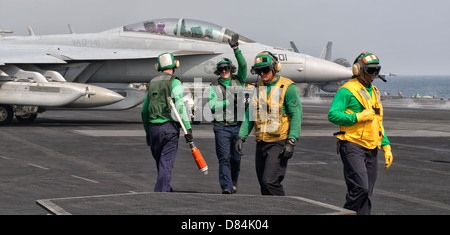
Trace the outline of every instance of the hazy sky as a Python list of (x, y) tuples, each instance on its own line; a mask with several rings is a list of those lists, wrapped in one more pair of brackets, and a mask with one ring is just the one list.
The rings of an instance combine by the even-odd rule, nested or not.
[[(343, 57), (352, 62), (360, 52), (369, 51), (379, 56), (383, 72), (392, 72), (400, 75), (411, 74), (423, 75), (428, 74), (435, 75), (450, 74), (450, 13), (450, 1), (446, 0), (310, 0), (227, 0), (216, 1), (200, 0), (172, 0), (168, 1), (134, 0), (0, 0), (2, 8), (0, 16), (0, 29), (14, 30), (14, 35), (28, 35), (26, 27), (31, 26), (36, 34), (59, 34), (68, 33), (68, 24), (72, 25), (77, 33), (92, 33), (151, 19), (180, 17), (197, 19), (211, 22), (228, 28), (247, 37), (264, 44), (289, 48), (289, 40), (294, 41), (301, 52), (318, 57), (328, 40), (333, 42), (333, 50), (332, 59)], [(170, 3), (163, 6), (162, 2)]]

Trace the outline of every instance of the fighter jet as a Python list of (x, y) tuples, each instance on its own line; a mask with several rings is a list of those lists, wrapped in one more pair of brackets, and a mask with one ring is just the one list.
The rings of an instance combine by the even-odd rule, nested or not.
[[(157, 56), (165, 52), (172, 52), (181, 65), (174, 74), (184, 82), (198, 82), (209, 83), (218, 78), (213, 72), (217, 61), (224, 57), (234, 60), (234, 55), (228, 44), (228, 40), (235, 32), (215, 24), (199, 20), (179, 18), (168, 18), (145, 21), (120, 27), (98, 33), (76, 34), (70, 25), (70, 34), (54, 35), (37, 35), (29, 28), (30, 36), (0, 36), (0, 125), (11, 122), (14, 115), (20, 122), (32, 122), (40, 112), (50, 109), (97, 109), (120, 110), (131, 108), (142, 103), (145, 97), (145, 90), (137, 90), (132, 84), (148, 82), (159, 73), (154, 68)], [(252, 63), (257, 53), (264, 51), (270, 51), (276, 55), (283, 67), (281, 74), (298, 83), (316, 83), (325, 84), (347, 79), (352, 75), (350, 69), (326, 60), (286, 49), (260, 44), (240, 34), (239, 45), (248, 63)], [(249, 72), (247, 82), (254, 82), (259, 78)]]

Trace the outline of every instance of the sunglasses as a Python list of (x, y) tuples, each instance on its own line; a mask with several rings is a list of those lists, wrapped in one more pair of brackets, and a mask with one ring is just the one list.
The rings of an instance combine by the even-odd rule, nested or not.
[(269, 66), (265, 66), (267, 67), (255, 68), (254, 69), (255, 74), (259, 74), (258, 75), (262, 73), (264, 74), (268, 74), (271, 70), (271, 67)]
[(379, 73), (381, 69), (381, 67), (379, 66), (377, 67), (366, 67), (364, 68), (364, 72), (369, 75), (375, 75), (379, 74)]

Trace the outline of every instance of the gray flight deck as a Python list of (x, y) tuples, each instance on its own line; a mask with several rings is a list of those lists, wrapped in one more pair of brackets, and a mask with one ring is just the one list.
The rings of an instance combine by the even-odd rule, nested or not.
[(192, 193), (168, 193), (144, 192), (142, 193), (134, 193), (80, 197), (38, 200), (37, 204), (44, 208), (50, 213), (58, 215), (68, 215), (72, 214), (85, 215), (131, 214), (154, 215), (288, 215), (311, 214), (346, 215), (354, 214), (354, 212), (349, 210), (308, 199), (294, 196), (275, 197), (255, 195), (247, 195), (237, 194), (232, 196), (220, 194)]
[[(124, 111), (48, 111), (38, 116), (35, 123), (26, 125), (15, 121), (9, 125), (0, 127), (0, 214), (154, 214), (203, 215), (349, 214), (349, 211), (342, 209), (345, 199), (346, 187), (344, 181), (340, 157), (336, 153), (336, 141), (332, 134), (338, 128), (327, 121), (327, 113), (332, 99), (328, 97), (310, 99), (302, 98), (304, 114), (301, 137), (295, 148), (295, 154), (288, 164), (287, 174), (283, 183), (287, 197), (260, 196), (254, 163), (255, 139), (250, 136), (244, 144), (244, 155), (242, 159), (238, 193), (233, 195), (222, 195), (218, 180), (218, 162), (215, 153), (213, 127), (211, 123), (206, 122), (193, 126), (194, 140), (209, 166), (209, 174), (205, 176), (199, 172), (184, 138), (180, 138), (178, 154), (173, 172), (173, 193), (153, 193), (156, 176), (156, 165), (145, 142), (145, 136), (140, 119), (140, 107)], [(379, 170), (372, 203), (372, 214), (450, 214), (450, 100), (439, 100), (388, 99), (383, 101), (385, 108), (385, 128), (391, 142), (394, 160), (389, 170), (385, 171), (383, 150), (379, 154)]]

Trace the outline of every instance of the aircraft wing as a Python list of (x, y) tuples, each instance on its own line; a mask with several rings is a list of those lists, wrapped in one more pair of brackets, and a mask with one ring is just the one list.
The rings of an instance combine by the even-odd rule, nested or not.
[(45, 53), (34, 51), (19, 50), (9, 49), (0, 49), (0, 65), (11, 64), (63, 64), (67, 63), (63, 60), (50, 56)]
[(159, 55), (166, 52), (172, 52), (176, 56), (205, 55), (222, 54), (214, 51), (199, 51), (179, 50), (175, 51), (157, 50), (151, 49), (147, 50), (137, 49), (122, 49), (108, 48), (62, 47), (54, 49), (24, 48), (0, 48), (0, 65), (9, 64), (63, 64), (69, 61), (103, 60), (113, 60), (136, 59), (144, 59), (155, 58)]
[(84, 50), (75, 50), (59, 51), (55, 53), (50, 53), (48, 54), (54, 57), (66, 61), (89, 60), (112, 60), (135, 59), (144, 59), (157, 58), (161, 54), (167, 52), (172, 52), (176, 56), (200, 55), (207, 54), (221, 54), (216, 52), (208, 51), (177, 51), (157, 50), (151, 49), (147, 50), (137, 49), (118, 49), (90, 48), (88, 49), (84, 48)]

